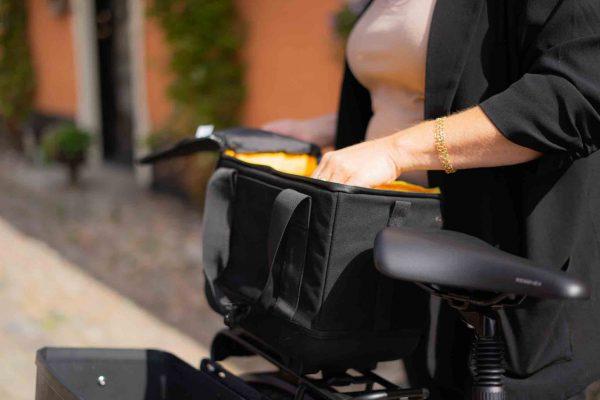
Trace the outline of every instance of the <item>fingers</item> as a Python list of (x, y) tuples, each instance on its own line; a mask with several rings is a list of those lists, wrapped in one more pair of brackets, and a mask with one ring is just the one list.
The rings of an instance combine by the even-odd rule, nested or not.
[(354, 176), (344, 182), (345, 185), (360, 187), (371, 188), (378, 186), (375, 184), (371, 181), (362, 177)]
[(352, 174), (351, 172), (347, 170), (348, 169), (342, 165), (344, 164), (336, 164), (332, 169), (331, 174), (328, 180), (332, 182), (343, 184), (350, 179)]
[(340, 159), (338, 154), (335, 152), (331, 152), (325, 154), (322, 158), (321, 162), (313, 174), (312, 177), (316, 179), (338, 183), (345, 183), (352, 175), (348, 167), (346, 167)]
[(312, 178), (317, 179), (324, 180), (325, 172), (327, 170), (329, 159), (329, 154), (331, 153), (326, 153), (322, 156), (321, 160), (316, 169), (312, 174)]
[(367, 187), (374, 187), (380, 184), (393, 180), (397, 177), (399, 172), (393, 160), (388, 156), (389, 152), (389, 144), (387, 141), (375, 140), (325, 154), (312, 177), (316, 179), (334, 182), (349, 185)]

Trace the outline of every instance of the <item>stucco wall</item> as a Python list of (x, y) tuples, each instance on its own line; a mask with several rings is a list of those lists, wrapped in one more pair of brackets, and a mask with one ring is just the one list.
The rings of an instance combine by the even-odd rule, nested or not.
[[(342, 0), (237, 0), (238, 9), (246, 25), (246, 45), (243, 50), (247, 70), (245, 80), (247, 87), (247, 97), (242, 110), (242, 122), (247, 125), (256, 126), (273, 119), (290, 117), (303, 118), (333, 112), (337, 106), (342, 66), (342, 51), (333, 34), (332, 17), (342, 4)], [(161, 31), (155, 20), (149, 19), (146, 25), (146, 42), (148, 103), (151, 122), (155, 129), (166, 122), (172, 109), (166, 90), (170, 81), (168, 67), (169, 51)]]
[[(247, 41), (243, 53), (247, 66), (246, 82), (247, 86), (247, 99), (243, 107), (242, 122), (248, 125), (259, 125), (272, 119), (290, 117), (308, 117), (334, 111), (337, 105), (342, 62), (340, 48), (332, 32), (332, 15), (341, 5), (341, 0), (237, 0), (240, 13), (246, 22)], [(70, 116), (75, 116), (77, 105), (77, 94), (72, 29), (72, 15), (57, 17), (51, 14), (46, 0), (27, 0), (29, 7), (29, 34), (37, 84), (35, 107), (40, 112)], [(166, 123), (171, 113), (172, 105), (166, 92), (171, 78), (168, 65), (170, 53), (162, 32), (156, 21), (149, 17), (145, 24), (144, 52), (146, 59), (146, 73), (145, 80), (150, 123), (153, 129), (159, 128)]]
[(27, 0), (29, 16), (28, 28), (30, 40), (31, 55), (36, 77), (36, 92), (34, 102), (35, 109), (40, 112), (70, 117), (75, 116), (77, 105), (77, 97), (75, 73), (74, 54), (72, 35), (72, 18), (70, 14), (63, 16), (55, 16), (51, 13), (46, 0)]
[(334, 111), (337, 106), (342, 64), (340, 45), (334, 38), (332, 24), (333, 13), (341, 7), (341, 0), (238, 0), (239, 11), (247, 23), (247, 44), (244, 50), (247, 63), (247, 99), (243, 109), (243, 119), (246, 124), (257, 125), (273, 119), (291, 117), (305, 118)]
[(150, 123), (153, 129), (160, 129), (168, 120), (171, 114), (172, 109), (172, 105), (167, 93), (168, 87), (171, 81), (171, 77), (169, 69), (170, 52), (163, 33), (157, 21), (153, 18), (147, 18), (145, 25), (145, 43), (146, 75), (145, 79), (148, 99), (147, 98)]

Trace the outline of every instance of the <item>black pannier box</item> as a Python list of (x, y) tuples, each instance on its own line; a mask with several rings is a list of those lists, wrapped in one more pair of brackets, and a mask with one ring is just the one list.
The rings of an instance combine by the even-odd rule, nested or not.
[(380, 189), (360, 188), (316, 180), (309, 177), (317, 162), (318, 150), (314, 145), (263, 131), (237, 128), (182, 142), (170, 149), (141, 160), (149, 162), (202, 150), (220, 151), (221, 155), (207, 188), (204, 216), (203, 257), (208, 299), (212, 307), (224, 316), (227, 325), (241, 327), (285, 356), (298, 372), (312, 372), (323, 369), (372, 367), (376, 362), (402, 358), (409, 354), (423, 336), (428, 317), (428, 295), (412, 284), (392, 280), (381, 275), (374, 268), (372, 250), (376, 234), (387, 225), (423, 228), (441, 228), (440, 196), (433, 190), (400, 183), (391, 183)]
[(194, 399), (249, 400), (265, 400), (263, 396), (243, 381), (209, 360), (203, 360), (200, 369), (196, 369), (169, 353), (155, 350), (59, 348), (43, 348), (37, 352), (36, 400), (190, 400)]

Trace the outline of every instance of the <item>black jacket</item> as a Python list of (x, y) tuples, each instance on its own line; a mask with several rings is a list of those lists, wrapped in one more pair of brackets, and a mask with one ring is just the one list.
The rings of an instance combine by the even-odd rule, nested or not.
[[(445, 227), (472, 234), (513, 253), (529, 257), (545, 268), (561, 270), (590, 282), (594, 293), (590, 302), (529, 301), (522, 309), (504, 312), (502, 326), (508, 346), (510, 399), (566, 399), (580, 392), (592, 381), (600, 379), (600, 151), (600, 43), (600, 0), (437, 0), (429, 40), (426, 73), (425, 118), (434, 118), (478, 104), (509, 140), (545, 153), (541, 159), (518, 166), (464, 170), (452, 175), (432, 173), (430, 178), (443, 189)], [(336, 146), (343, 147), (362, 141), (371, 113), (370, 94), (346, 68), (341, 97)], [(464, 332), (445, 318), (440, 321), (437, 339), (452, 338), (438, 346), (438, 365), (444, 365), (444, 357), (464, 362)], [(459, 381), (464, 377), (456, 373), (457, 365), (452, 378)], [(437, 373), (442, 380), (444, 371), (439, 367)]]

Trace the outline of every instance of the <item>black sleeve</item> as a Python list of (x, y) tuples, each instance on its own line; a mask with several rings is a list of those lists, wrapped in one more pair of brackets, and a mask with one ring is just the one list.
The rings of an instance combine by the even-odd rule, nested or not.
[(484, 101), (480, 106), (495, 125), (508, 139), (518, 144), (545, 153), (567, 152), (572, 159), (588, 156), (600, 148), (600, 0), (564, 0), (556, 2), (556, 6), (549, 12), (545, 21), (540, 25), (527, 16), (535, 16), (546, 0), (529, 0), (521, 28), (525, 33), (520, 56), (524, 75), (504, 91)]
[[(350, 146), (364, 141), (368, 124), (372, 116), (372, 110), (370, 93), (357, 79), (352, 72), (347, 61), (345, 61), (344, 70), (339, 103), (335, 142), (335, 148), (338, 149)], [(358, 15), (357, 22), (372, 4), (372, 0), (365, 2), (363, 8)]]
[(340, 95), (336, 133), (335, 148), (338, 149), (350, 146), (361, 142), (364, 140), (368, 124), (372, 116), (370, 92), (363, 86), (358, 81), (351, 71), (346, 62)]

